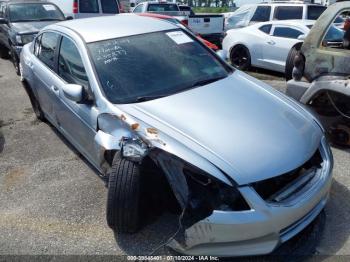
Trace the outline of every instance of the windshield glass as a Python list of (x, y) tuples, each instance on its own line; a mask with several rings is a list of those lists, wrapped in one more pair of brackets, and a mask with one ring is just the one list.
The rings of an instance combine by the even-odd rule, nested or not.
[(106, 96), (111, 102), (115, 104), (140, 102), (170, 95), (213, 82), (228, 76), (230, 69), (225, 67), (216, 57), (196, 40), (191, 37), (181, 30), (173, 30), (126, 37), (87, 44), (98, 75), (103, 90)]
[(60, 20), (64, 20), (64, 16), (60, 10), (54, 5), (45, 3), (23, 3), (19, 4), (11, 4), (9, 7), (9, 17), (11, 22), (16, 22), (37, 21), (41, 21)]
[(149, 4), (148, 7), (148, 11), (154, 12), (165, 11), (179, 11), (179, 9), (177, 5), (175, 4)]

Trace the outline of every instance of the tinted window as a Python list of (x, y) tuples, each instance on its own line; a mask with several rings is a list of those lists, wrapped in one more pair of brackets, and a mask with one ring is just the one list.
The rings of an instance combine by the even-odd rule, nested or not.
[(79, 0), (79, 12), (82, 13), (98, 13), (99, 11), (98, 1), (96, 0)]
[(303, 11), (303, 7), (301, 6), (280, 6), (275, 8), (275, 12), (274, 17), (276, 20), (281, 20), (298, 19), (302, 19)]
[(251, 21), (256, 22), (262, 22), (269, 21), (270, 19), (271, 7), (269, 6), (258, 6), (251, 20)]
[(274, 30), (274, 31), (273, 35), (278, 37), (291, 38), (296, 39), (301, 35), (303, 35), (303, 32), (300, 31), (292, 28), (284, 27), (276, 27)]
[(320, 16), (326, 9), (326, 7), (322, 6), (308, 6), (307, 13), (307, 19), (312, 20), (317, 20)]
[(22, 4), (11, 4), (9, 7), (9, 18), (11, 22), (41, 21), (60, 20), (65, 20), (63, 13), (55, 6), (51, 4), (31, 3), (24, 3), (26, 4), (20, 3)]
[(272, 25), (270, 23), (269, 25), (265, 25), (260, 27), (259, 30), (267, 34), (270, 34), (271, 29)]
[(60, 77), (70, 84), (77, 84), (87, 86), (88, 80), (83, 64), (81, 57), (77, 48), (73, 42), (65, 37), (62, 38), (59, 56), (58, 61), (58, 73)]
[(217, 58), (197, 41), (181, 30), (157, 32), (108, 40), (88, 44), (89, 49), (103, 90), (107, 98), (113, 103), (130, 103), (147, 100), (155, 96), (166, 96), (170, 95), (213, 82), (217, 79), (228, 76), (229, 69), (224, 66)]
[(47, 32), (48, 33), (43, 33), (41, 39), (41, 43), (40, 47), (38, 51), (38, 58), (49, 67), (49, 68), (54, 69), (54, 65), (55, 51), (57, 46), (57, 42), (59, 37), (59, 35), (55, 33)]
[(179, 11), (179, 9), (177, 5), (175, 4), (149, 4), (148, 7), (148, 11), (152, 12), (167, 11)]
[(132, 11), (135, 13), (141, 13), (143, 8), (143, 4), (139, 5)]
[(115, 14), (119, 13), (119, 10), (118, 5), (116, 0), (100, 0), (102, 8), (102, 12), (105, 13), (111, 14)]
[(179, 6), (179, 10), (181, 11), (185, 11), (190, 13), (190, 15), (195, 15), (195, 14), (190, 6)]

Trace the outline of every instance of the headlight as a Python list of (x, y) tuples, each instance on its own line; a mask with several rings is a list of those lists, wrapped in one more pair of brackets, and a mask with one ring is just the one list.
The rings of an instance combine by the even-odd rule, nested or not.
[(17, 35), (16, 37), (16, 41), (20, 44), (24, 45), (29, 43), (33, 41), (35, 37), (35, 35), (33, 34), (24, 34), (22, 35)]

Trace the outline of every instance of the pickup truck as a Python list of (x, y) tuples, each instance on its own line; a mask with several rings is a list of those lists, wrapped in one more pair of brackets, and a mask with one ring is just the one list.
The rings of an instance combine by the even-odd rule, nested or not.
[(204, 14), (196, 15), (189, 11), (181, 11), (183, 7), (180, 9), (179, 5), (174, 3), (164, 2), (159, 2), (153, 1), (151, 2), (144, 2), (140, 3), (133, 9), (132, 13), (146, 13), (146, 12), (172, 16), (179, 20), (184, 24), (187, 25), (190, 30), (196, 34), (200, 34), (202, 38), (221, 46), (221, 43), (224, 36), (224, 16), (221, 14)]

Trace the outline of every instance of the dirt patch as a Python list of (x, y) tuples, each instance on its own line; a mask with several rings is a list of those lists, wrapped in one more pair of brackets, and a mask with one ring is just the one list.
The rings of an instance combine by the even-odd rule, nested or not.
[(15, 186), (23, 182), (25, 175), (25, 170), (22, 168), (14, 168), (10, 170), (9, 171), (4, 177), (3, 186), (7, 191), (12, 189)]
[(32, 108), (25, 108), (23, 111), (23, 115), (26, 117), (32, 116), (34, 112), (33, 112)]

